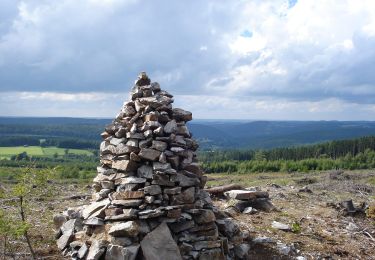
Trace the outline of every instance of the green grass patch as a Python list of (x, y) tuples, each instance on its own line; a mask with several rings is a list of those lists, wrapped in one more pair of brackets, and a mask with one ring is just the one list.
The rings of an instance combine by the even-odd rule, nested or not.
[[(52, 155), (57, 154), (60, 156), (65, 155), (65, 150), (67, 150), (63, 148), (51, 147), (42, 148), (42, 149), (45, 156), (54, 156)], [(93, 153), (87, 150), (79, 149), (67, 149), (68, 153), (68, 154), (85, 155), (93, 155)]]
[(42, 156), (51, 157), (55, 155), (61, 156), (65, 155), (67, 149), (68, 153), (68, 154), (83, 155), (87, 155), (89, 156), (94, 154), (90, 151), (82, 149), (69, 149), (54, 147), (47, 147), (43, 148), (39, 146), (30, 146), (26, 147), (22, 146), (17, 146), (19, 147), (0, 147), (0, 158), (3, 159), (8, 159), (12, 156), (15, 155), (25, 152), (30, 156)]
[(20, 146), (16, 147), (0, 147), (0, 157), (8, 158), (12, 156), (12, 155), (16, 155), (25, 152), (29, 155), (32, 156), (43, 156), (44, 154), (42, 148), (38, 146), (31, 146), (27, 147)]

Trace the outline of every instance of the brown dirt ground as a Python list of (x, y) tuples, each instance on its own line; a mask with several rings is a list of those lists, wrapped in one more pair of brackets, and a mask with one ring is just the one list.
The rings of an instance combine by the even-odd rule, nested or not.
[[(275, 243), (263, 245), (252, 245), (251, 259), (293, 259), (297, 256), (303, 256), (307, 259), (375, 259), (375, 219), (368, 218), (363, 214), (352, 216), (345, 216), (334, 206), (343, 200), (352, 199), (357, 208), (362, 203), (375, 203), (375, 171), (351, 171), (338, 174), (334, 172), (300, 173), (282, 173), (238, 174), (210, 174), (207, 186), (213, 186), (231, 183), (240, 183), (246, 187), (255, 186), (264, 191), (268, 191), (272, 202), (280, 211), (266, 212), (260, 211), (253, 215), (235, 214), (234, 218), (238, 220), (242, 229), (250, 232), (252, 237), (259, 237), (263, 236), (272, 238)], [(65, 199), (69, 196), (79, 194), (87, 194), (91, 192), (87, 184), (73, 184), (55, 184), (55, 196), (51, 199), (33, 202), (29, 215), (34, 223), (30, 231), (31, 240), (40, 259), (63, 259), (55, 244), (52, 217), (53, 213), (60, 212), (68, 208), (88, 204), (90, 199)], [(15, 254), (14, 258), (9, 256), (4, 259), (31, 259), (23, 239), (15, 241), (9, 241), (8, 249)], [(271, 228), (272, 221), (277, 221), (287, 224), (297, 223), (301, 228), (300, 232), (285, 232)], [(281, 242), (294, 248), (293, 252), (287, 256), (280, 254), (276, 247), (276, 242)], [(227, 201), (222, 199), (214, 199), (214, 204), (221, 208), (225, 208)], [(353, 232), (346, 229), (349, 223), (354, 223), (359, 228)], [(314, 192), (310, 193), (297, 191), (305, 185)], [(0, 252), (3, 252), (4, 239), (0, 237)], [(9, 214), (18, 214), (8, 207)], [(279, 184), (280, 189), (270, 184)], [(0, 206), (4, 208), (6, 204), (0, 202)]]

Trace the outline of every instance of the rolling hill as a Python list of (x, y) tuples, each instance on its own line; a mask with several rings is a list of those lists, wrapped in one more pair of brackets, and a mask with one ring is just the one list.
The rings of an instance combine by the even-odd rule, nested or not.
[[(254, 121), (208, 120), (195, 120), (189, 123), (189, 127), (194, 136), (199, 142), (202, 149), (226, 149), (241, 148), (262, 149), (292, 146), (315, 143), (333, 140), (349, 139), (364, 136), (375, 135), (375, 121)], [(100, 141), (100, 134), (103, 130), (105, 125), (112, 121), (108, 119), (78, 118), (42, 118), (0, 117), (0, 138), (23, 136), (30, 136), (38, 138), (74, 138), (82, 140)]]

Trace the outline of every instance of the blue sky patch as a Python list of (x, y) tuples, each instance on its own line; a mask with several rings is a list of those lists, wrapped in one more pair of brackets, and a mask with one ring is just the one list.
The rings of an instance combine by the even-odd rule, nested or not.
[(253, 34), (252, 32), (248, 30), (244, 30), (240, 35), (240, 36), (248, 38), (250, 38), (254, 35)]
[(289, 8), (291, 8), (295, 6), (298, 0), (288, 0), (289, 6)]

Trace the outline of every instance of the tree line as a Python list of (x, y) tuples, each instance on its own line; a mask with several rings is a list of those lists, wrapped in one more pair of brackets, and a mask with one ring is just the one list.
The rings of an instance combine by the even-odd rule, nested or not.
[(59, 148), (76, 149), (90, 149), (97, 150), (100, 144), (100, 140), (88, 140), (75, 138), (71, 138), (55, 137), (45, 138), (34, 136), (0, 136), (0, 147), (4, 147), (23, 146), (25, 145), (30, 146), (39, 146), (44, 147), (55, 146)]
[(238, 150), (227, 150), (203, 151), (199, 153), (199, 158), (204, 162), (218, 162), (231, 160), (238, 161), (256, 160), (259, 161), (266, 160), (270, 161), (277, 160), (290, 160), (295, 161), (313, 158), (327, 158), (336, 159), (348, 155), (355, 156), (360, 153), (364, 153), (368, 149), (375, 150), (375, 136), (368, 136), (354, 139), (330, 141), (318, 144), (290, 147), (277, 148), (266, 150), (248, 150), (244, 149)]
[(375, 168), (375, 151), (368, 149), (363, 152), (361, 152), (353, 156), (349, 153), (346, 156), (334, 159), (332, 158), (314, 158), (298, 160), (265, 160), (267, 159), (259, 160), (252, 159), (254, 160), (239, 161), (231, 160), (217, 161), (203, 162), (202, 165), (206, 173), (240, 173), (263, 172), (294, 172), (298, 171), (302, 172), (326, 170), (339, 169), (349, 170), (360, 169), (371, 169)]

